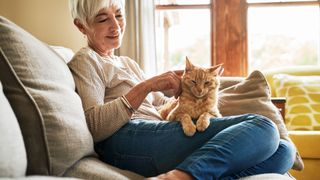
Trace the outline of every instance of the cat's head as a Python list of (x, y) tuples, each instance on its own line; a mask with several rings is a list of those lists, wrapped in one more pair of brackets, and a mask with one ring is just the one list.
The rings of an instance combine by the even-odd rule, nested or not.
[(187, 57), (186, 58), (186, 65), (184, 73), (182, 77), (182, 90), (185, 91), (192, 93), (195, 97), (200, 98), (204, 97), (205, 96), (210, 92), (215, 91), (219, 88), (220, 84), (219, 76), (222, 74), (223, 70), (222, 64), (221, 64), (207, 68), (204, 68), (196, 66), (191, 63)]

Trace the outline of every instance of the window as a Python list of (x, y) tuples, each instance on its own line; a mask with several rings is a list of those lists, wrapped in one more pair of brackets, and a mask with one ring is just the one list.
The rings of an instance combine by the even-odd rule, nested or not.
[(233, 0), (154, 0), (156, 8), (156, 31), (158, 70), (159, 72), (184, 67), (184, 59), (187, 55), (194, 63), (204, 66), (215, 64), (223, 63), (225, 69), (224, 76), (245, 76), (255, 69), (263, 70), (280, 66), (297, 65), (311, 65), (320, 64), (320, 0)]
[(210, 0), (155, 0), (156, 8), (156, 17), (155, 15), (156, 30), (157, 62), (158, 72), (162, 72), (174, 69), (183, 69), (185, 65), (185, 58), (187, 55), (189, 59), (196, 64), (207, 67), (211, 65), (211, 25)]
[(277, 1), (257, 0), (247, 0), (249, 4), (248, 13), (248, 55), (248, 71), (250, 72), (256, 69), (262, 70), (291, 65), (320, 65), (320, 20), (319, 1), (310, 1), (302, 0), (298, 1), (290, 0), (278, 2)]

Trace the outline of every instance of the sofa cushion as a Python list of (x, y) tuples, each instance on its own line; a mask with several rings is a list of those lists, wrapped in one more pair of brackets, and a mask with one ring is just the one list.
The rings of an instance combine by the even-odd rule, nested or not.
[[(253, 113), (262, 115), (269, 118), (271, 120), (277, 125), (281, 138), (286, 140), (291, 141), (283, 119), (279, 111), (276, 107), (271, 100), (271, 96), (269, 86), (263, 74), (259, 71), (254, 71), (246, 78), (240, 82), (234, 85), (228, 87), (219, 91), (219, 107), (220, 111), (223, 116), (244, 114), (247, 113)], [(295, 163), (293, 168), (299, 170), (303, 169), (303, 163), (300, 156), (298, 152), (297, 153)]]
[(26, 153), (22, 136), (19, 125), (12, 109), (3, 92), (1, 81), (0, 83), (0, 130), (1, 134), (0, 143), (0, 177), (17, 177), (24, 176), (26, 171), (27, 165), (27, 160)]
[(276, 96), (286, 98), (285, 116), (287, 128), (290, 130), (320, 130), (320, 76), (296, 76), (285, 74), (278, 74), (273, 76), (274, 87)]
[(277, 74), (286, 74), (300, 76), (320, 76), (320, 65), (298, 65), (294, 66), (289, 66), (274, 68), (265, 70), (262, 72), (265, 76), (271, 88), (271, 94), (272, 96), (276, 96), (275, 91), (273, 79), (273, 76)]
[(125, 170), (120, 169), (107, 164), (94, 157), (88, 157), (81, 160), (71, 168), (65, 173), (65, 176), (81, 178), (82, 179), (108, 179), (127, 180), (140, 180), (144, 179), (144, 177), (133, 172)]
[(12, 107), (19, 122), (26, 148), (28, 161), (27, 170), (27, 174), (40, 174), (61, 175), (70, 167), (85, 156), (93, 153), (93, 143), (92, 138), (86, 124), (85, 118), (80, 99), (75, 90), (75, 86), (72, 75), (63, 59), (59, 56), (48, 46), (5, 18), (0, 17), (0, 47), (2, 50), (0, 57), (0, 78), (3, 84), (4, 91)]
[(289, 131), (289, 135), (299, 150), (300, 153), (302, 158), (319, 159), (320, 159), (320, 145), (319, 147), (320, 139), (320, 131)]
[(68, 48), (61, 46), (55, 46), (51, 45), (50, 47), (60, 56), (61, 56), (66, 63), (68, 63), (72, 58), (74, 56), (74, 52), (69, 48)]

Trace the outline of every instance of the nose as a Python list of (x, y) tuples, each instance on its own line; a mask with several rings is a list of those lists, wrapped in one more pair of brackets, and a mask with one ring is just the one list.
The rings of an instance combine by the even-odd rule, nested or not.
[(112, 16), (111, 21), (110, 29), (112, 33), (112, 34), (116, 34), (119, 33), (120, 29), (120, 26), (118, 21), (116, 17), (114, 16)]
[(200, 86), (196, 86), (198, 87), (196, 88), (199, 94), (201, 94), (203, 90), (204, 89)]

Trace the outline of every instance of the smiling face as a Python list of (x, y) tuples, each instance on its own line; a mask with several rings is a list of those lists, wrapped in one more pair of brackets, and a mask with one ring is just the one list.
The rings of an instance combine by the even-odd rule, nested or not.
[(81, 32), (87, 36), (88, 41), (88, 45), (94, 50), (102, 56), (108, 56), (113, 54), (113, 50), (120, 47), (122, 39), (126, 24), (125, 17), (123, 9), (113, 5), (109, 7), (99, 10), (97, 14), (91, 19), (87, 21), (87, 26), (80, 24), (75, 23)]

